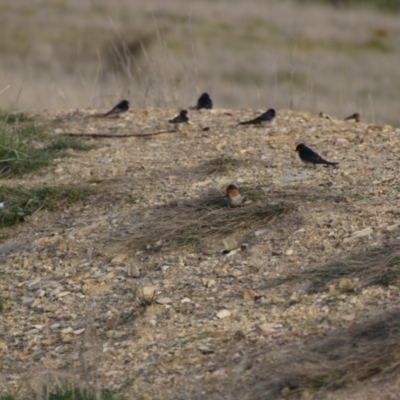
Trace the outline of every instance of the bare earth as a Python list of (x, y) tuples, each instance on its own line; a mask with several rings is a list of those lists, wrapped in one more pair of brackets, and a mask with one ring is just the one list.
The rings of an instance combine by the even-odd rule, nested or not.
[[(334, 280), (324, 291), (312, 292), (306, 279), (279, 284), (279, 279), (328, 262), (369, 247), (375, 247), (400, 238), (399, 176), (400, 162), (396, 151), (400, 146), (400, 130), (387, 126), (375, 126), (320, 118), (312, 114), (278, 110), (276, 125), (267, 128), (239, 127), (236, 122), (252, 117), (262, 110), (215, 110), (206, 112), (190, 111), (191, 125), (185, 125), (180, 131), (146, 137), (87, 139), (99, 147), (86, 153), (72, 152), (48, 169), (4, 183), (26, 185), (89, 184), (96, 192), (85, 201), (58, 212), (39, 211), (20, 225), (2, 230), (0, 294), (7, 299), (0, 323), (1, 389), (16, 393), (23, 382), (41, 382), (66, 377), (123, 392), (131, 399), (208, 399), (263, 398), (261, 374), (267, 378), (274, 374), (273, 363), (296, 356), (308, 344), (363, 323), (396, 305), (400, 298), (398, 286), (363, 286), (363, 275), (350, 281)], [(168, 242), (161, 232), (168, 223), (179, 225), (179, 214), (173, 213), (182, 204), (199, 203), (209, 193), (224, 195), (224, 189), (229, 183), (259, 191), (258, 197), (240, 209), (202, 207), (201, 213), (238, 213), (254, 207), (284, 202), (291, 208), (267, 223), (225, 237), (209, 236), (197, 242), (172, 246), (174, 230)], [(131, 134), (172, 129), (167, 122), (178, 110), (135, 109), (120, 118), (111, 120), (85, 118), (79, 115), (58, 123), (56, 117), (67, 118), (68, 112), (39, 113), (37, 119), (57, 135), (63, 132)], [(305, 167), (294, 150), (301, 141), (329, 160), (340, 162), (339, 168)], [(332, 398), (382, 398), (369, 393), (369, 380), (357, 386), (358, 396), (343, 397), (343, 389), (333, 393)], [(159, 216), (160, 226), (153, 235), (146, 232), (155, 216)], [(365, 231), (357, 238), (350, 238), (356, 231)]]

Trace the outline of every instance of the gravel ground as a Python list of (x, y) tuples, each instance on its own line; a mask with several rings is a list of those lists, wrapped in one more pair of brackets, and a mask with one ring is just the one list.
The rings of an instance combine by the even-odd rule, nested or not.
[[(83, 202), (57, 212), (39, 211), (22, 224), (2, 230), (0, 295), (6, 299), (0, 323), (1, 389), (14, 392), (26, 381), (65, 376), (123, 392), (131, 398), (166, 399), (205, 398), (247, 398), (253, 389), (255, 372), (291, 355), (311, 342), (367, 321), (398, 304), (400, 293), (398, 286), (363, 285), (363, 274), (351, 279), (332, 279), (324, 290), (315, 291), (303, 272), (362, 250), (400, 239), (399, 175), (400, 161), (396, 152), (400, 144), (400, 129), (327, 119), (306, 113), (278, 110), (276, 123), (269, 127), (241, 127), (237, 122), (257, 115), (260, 110), (215, 110), (205, 112), (189, 111), (191, 124), (182, 126), (178, 131), (144, 137), (87, 138), (98, 147), (86, 153), (72, 151), (49, 168), (5, 183), (26, 185), (88, 184), (96, 193)], [(221, 213), (236, 213), (267, 204), (285, 203), (291, 206), (289, 211), (252, 229), (225, 237), (211, 236), (192, 244), (170, 245), (174, 240), (174, 231), (169, 241), (159, 237), (164, 225), (187, 223), (188, 216), (170, 212), (175, 205), (200, 201), (206, 193), (220, 193), (222, 201), (228, 183), (257, 190), (260, 195), (240, 209), (220, 207)], [(135, 109), (116, 119), (85, 118), (95, 111), (37, 113), (37, 118), (56, 134), (68, 132), (86, 134), (103, 133), (119, 135), (157, 132), (171, 129), (166, 122), (179, 110)], [(327, 159), (339, 162), (339, 168), (303, 165), (294, 150), (298, 143), (305, 143)], [(136, 243), (144, 227), (147, 233), (148, 244)], [(154, 224), (154, 215), (159, 216), (161, 229)], [(292, 273), (299, 277), (294, 280), (283, 280)]]

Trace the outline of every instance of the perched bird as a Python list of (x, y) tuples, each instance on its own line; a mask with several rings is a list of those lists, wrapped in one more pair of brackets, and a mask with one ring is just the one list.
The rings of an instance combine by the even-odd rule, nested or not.
[(179, 114), (175, 117), (169, 120), (168, 122), (171, 123), (175, 124), (184, 123), (189, 121), (189, 119), (187, 116), (188, 111), (186, 110), (181, 110)]
[(203, 93), (199, 98), (197, 102), (196, 108), (197, 110), (206, 109), (212, 109), (213, 107), (213, 103), (208, 93)]
[(254, 119), (247, 121), (239, 122), (240, 125), (244, 125), (255, 124), (264, 125), (268, 123), (272, 123), (275, 119), (276, 113), (274, 109), (269, 109), (264, 113)]
[(335, 162), (331, 162), (327, 161), (311, 149), (305, 145), (304, 144), (301, 144), (297, 145), (296, 150), (299, 154), (300, 159), (305, 163), (317, 165), (315, 164), (323, 164), (336, 166), (339, 163)]
[(108, 112), (102, 115), (103, 117), (107, 117), (116, 116), (120, 114), (129, 110), (129, 103), (127, 100), (123, 100), (120, 102)]
[(345, 118), (345, 121), (350, 120), (354, 120), (356, 122), (360, 122), (360, 115), (359, 113), (355, 113)]
[(238, 190), (237, 186), (233, 184), (227, 185), (225, 199), (228, 207), (238, 207), (243, 205), (246, 200), (246, 196), (241, 195)]
[(332, 120), (332, 117), (327, 114), (325, 114), (325, 113), (321, 111), (319, 114), (319, 115), (320, 118), (324, 118), (330, 120)]

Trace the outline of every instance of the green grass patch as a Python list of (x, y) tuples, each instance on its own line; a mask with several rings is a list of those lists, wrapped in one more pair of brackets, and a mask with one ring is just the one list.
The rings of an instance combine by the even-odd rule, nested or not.
[(4, 310), (5, 298), (0, 296), (0, 312), (1, 314)]
[(52, 139), (43, 129), (36, 126), (30, 119), (28, 123), (20, 124), (4, 124), (0, 133), (0, 177), (6, 177), (19, 176), (39, 169), (50, 165), (54, 158), (62, 157), (66, 154), (64, 150), (71, 149), (78, 151), (88, 151), (94, 147), (81, 142), (79, 139), (59, 136)]
[(107, 400), (122, 399), (122, 396), (117, 396), (108, 390), (101, 390), (100, 393), (97, 393), (93, 390), (77, 387), (69, 388), (62, 388), (57, 388), (50, 391), (44, 390), (43, 395), (39, 398), (50, 400)]
[(16, 396), (9, 394), (0, 394), (0, 400), (125, 400), (125, 397), (121, 396), (121, 395), (106, 389), (101, 390), (97, 390), (90, 388), (81, 387), (73, 384), (66, 384), (61, 386), (57, 385), (47, 387), (43, 387), (41, 392), (32, 389), (30, 392), (21, 396)]
[(0, 395), (0, 400), (16, 400), (16, 397), (13, 396), (9, 394), (3, 394), (5, 395)]
[[(359, 7), (363, 6), (373, 8), (381, 11), (390, 12), (396, 12), (400, 11), (400, 2), (397, 0), (307, 0), (307, 2), (321, 3), (330, 4), (335, 6), (346, 7)], [(300, 0), (303, 2), (305, 0)]]
[(21, 186), (13, 187), (2, 185), (0, 187), (0, 202), (4, 202), (4, 208), (0, 210), (0, 228), (11, 226), (19, 222), (23, 222), (26, 217), (42, 209), (47, 209), (51, 211), (55, 211), (62, 207), (75, 202), (80, 201), (88, 197), (94, 191), (90, 188), (70, 185), (58, 186), (51, 186), (26, 189)]
[[(37, 128), (32, 124), (27, 126), (11, 128), (5, 126), (0, 134), (0, 175), (15, 176), (47, 166), (51, 160), (50, 153), (39, 147), (36, 144), (44, 138), (44, 134), (42, 130)], [(32, 145), (32, 141), (35, 141), (36, 145)]]
[(12, 124), (18, 123), (21, 122), (31, 122), (33, 121), (33, 117), (27, 115), (27, 114), (19, 112), (9, 112), (4, 110), (0, 110), (0, 121), (5, 123)]
[(93, 145), (89, 145), (74, 137), (60, 136), (53, 139), (50, 145), (45, 149), (51, 152), (61, 152), (68, 149), (71, 149), (75, 151), (88, 151), (96, 147)]
[(311, 377), (309, 381), (306, 386), (314, 391), (318, 391), (325, 388), (330, 388), (331, 390), (335, 390), (340, 388), (344, 386), (344, 382), (341, 381), (341, 379), (345, 374), (345, 372), (339, 369), (335, 369), (327, 373), (318, 375)]

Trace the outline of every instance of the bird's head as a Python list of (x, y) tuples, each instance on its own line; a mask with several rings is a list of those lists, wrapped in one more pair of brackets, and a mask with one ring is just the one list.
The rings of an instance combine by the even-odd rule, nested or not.
[(305, 149), (306, 146), (305, 145), (301, 143), (302, 144), (298, 144), (296, 147), (296, 152), (298, 152), (298, 153)]
[(226, 195), (232, 197), (234, 197), (238, 195), (238, 189), (236, 185), (232, 184), (231, 184), (227, 186), (226, 191)]

